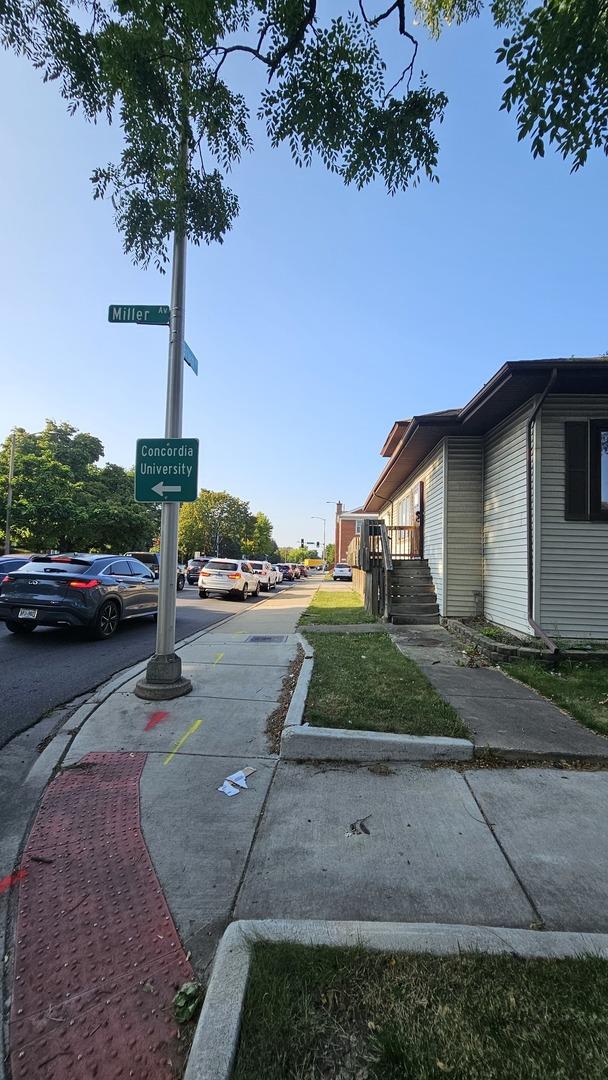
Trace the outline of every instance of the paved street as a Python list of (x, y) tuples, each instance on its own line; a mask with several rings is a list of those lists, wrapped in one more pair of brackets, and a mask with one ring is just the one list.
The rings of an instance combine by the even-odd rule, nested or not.
[[(146, 618), (127, 623), (109, 641), (91, 641), (84, 632), (39, 628), (30, 637), (18, 637), (12, 634), (0, 622), (0, 662), (2, 698), (0, 706), (0, 750), (13, 737), (35, 723), (50, 710), (92, 689), (107, 680), (115, 673), (150, 656), (154, 650), (156, 628), (152, 620)], [(199, 600), (197, 589), (187, 585), (177, 600), (176, 639), (180, 640), (243, 609), (242, 603), (221, 599)], [(249, 600), (248, 605), (253, 606), (264, 601), (265, 593), (257, 600)]]

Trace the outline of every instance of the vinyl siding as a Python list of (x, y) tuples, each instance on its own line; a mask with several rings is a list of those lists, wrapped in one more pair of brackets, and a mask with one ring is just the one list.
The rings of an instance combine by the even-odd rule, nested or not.
[(447, 439), (446, 524), (446, 571), (445, 576), (446, 614), (453, 617), (464, 617), (473, 616), (481, 612), (480, 604), (482, 592), (482, 539), (483, 525), (482, 502), (483, 458), (483, 442), (481, 438), (464, 437)]
[(435, 587), (440, 614), (445, 615), (444, 576), (444, 515), (445, 489), (444, 481), (445, 469), (444, 464), (445, 446), (443, 441), (425, 460), (400, 491), (396, 493), (392, 504), (394, 508), (393, 519), (395, 523), (399, 521), (399, 506), (404, 497), (414, 490), (421, 480), (424, 484), (424, 556), (428, 561), (429, 567)]
[(541, 411), (540, 438), (541, 485), (539, 622), (547, 633), (558, 637), (608, 639), (608, 522), (565, 521), (564, 516), (565, 484), (564, 421), (608, 417), (608, 395), (572, 396), (553, 395), (548, 397)]
[(483, 585), (485, 618), (522, 633), (531, 633), (527, 620), (526, 477), (526, 420), (531, 407), (530, 402), (486, 437), (484, 445), (483, 508)]

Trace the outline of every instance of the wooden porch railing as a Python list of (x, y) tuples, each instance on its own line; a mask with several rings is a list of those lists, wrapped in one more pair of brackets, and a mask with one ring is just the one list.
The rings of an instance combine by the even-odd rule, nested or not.
[(388, 535), (391, 553), (393, 559), (414, 558), (421, 558), (421, 539), (420, 534), (421, 530), (419, 525), (399, 525), (397, 526), (386, 526), (386, 530)]

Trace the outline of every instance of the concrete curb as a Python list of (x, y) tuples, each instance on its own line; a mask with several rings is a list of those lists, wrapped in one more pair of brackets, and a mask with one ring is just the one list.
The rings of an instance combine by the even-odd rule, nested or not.
[(296, 728), (302, 725), (306, 701), (314, 664), (314, 649), (300, 632), (296, 634), (298, 642), (304, 650), (305, 655), (285, 718), (283, 734), (281, 742), (281, 755), (282, 753), (282, 741), (287, 729)]
[(281, 745), (281, 757), (290, 760), (323, 760), (368, 762), (385, 761), (471, 761), (474, 755), (474, 744), (468, 740), (429, 736), (410, 736), (371, 731), (356, 731), (341, 729), (303, 726), (284, 730)]
[(242, 1012), (250, 967), (251, 946), (255, 941), (286, 942), (343, 947), (358, 945), (373, 951), (410, 952), (444, 955), (475, 951), (497, 954), (506, 953), (526, 959), (576, 957), (587, 953), (608, 959), (608, 934), (569, 932), (544, 932), (496, 927), (478, 927), (465, 925), (367, 922), (335, 922), (316, 920), (245, 920), (232, 923), (225, 932), (219, 946), (183, 1080), (230, 1080), (237, 1052)]
[(358, 762), (395, 761), (421, 762), (426, 761), (471, 761), (474, 756), (474, 744), (468, 740), (429, 736), (412, 736), (370, 731), (362, 731), (304, 726), (303, 721), (304, 711), (314, 663), (314, 649), (300, 633), (300, 639), (306, 651), (305, 657), (286, 717), (281, 738), (280, 757), (286, 760), (309, 761), (354, 761)]

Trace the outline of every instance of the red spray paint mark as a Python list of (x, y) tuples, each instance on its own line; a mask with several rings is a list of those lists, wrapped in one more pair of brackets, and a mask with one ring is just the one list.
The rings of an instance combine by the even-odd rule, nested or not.
[(2, 893), (9, 889), (13, 885), (27, 876), (27, 869), (21, 869), (18, 871), (1, 879), (0, 880), (0, 893)]
[(169, 716), (169, 713), (165, 711), (158, 711), (151, 714), (147, 723), (144, 729), (146, 731), (152, 730), (156, 726), (163, 721)]

